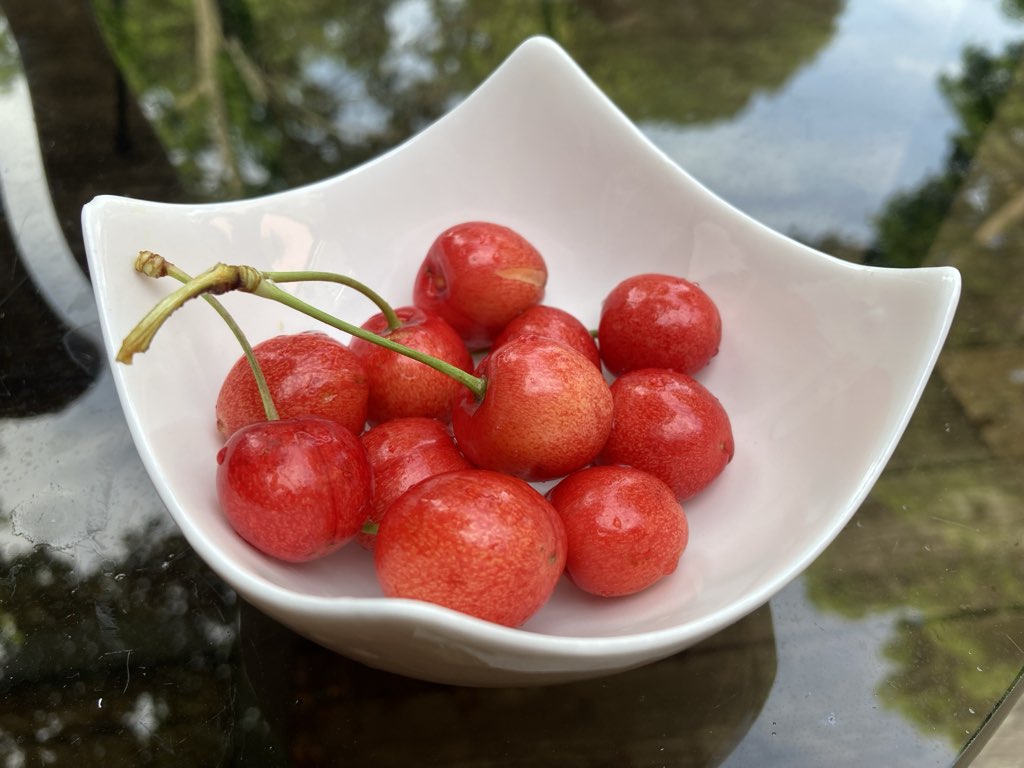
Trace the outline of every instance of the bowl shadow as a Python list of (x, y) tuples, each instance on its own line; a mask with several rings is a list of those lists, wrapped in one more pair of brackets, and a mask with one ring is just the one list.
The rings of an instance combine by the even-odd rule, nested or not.
[(298, 767), (331, 764), (480, 766), (605, 765), (612, 766), (664, 764), (706, 767), (719, 765), (743, 739), (766, 701), (775, 679), (777, 660), (771, 609), (767, 604), (706, 640), (664, 660), (609, 677), (556, 685), (497, 688), (448, 686), (380, 671), (343, 657), (297, 635), (243, 602), (240, 611), (241, 670), (272, 743), (289, 765)]

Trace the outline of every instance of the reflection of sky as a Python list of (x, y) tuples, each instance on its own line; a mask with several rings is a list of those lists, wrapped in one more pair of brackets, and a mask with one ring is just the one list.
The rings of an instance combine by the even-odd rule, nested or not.
[[(389, 44), (382, 61), (382, 71), (394, 79), (390, 86), (400, 92), (433, 78), (437, 74), (428, 53), (440, 45), (440, 29), (432, 8), (426, 0), (402, 0), (389, 7), (385, 20), (389, 35)], [(385, 131), (391, 117), (390, 110), (368, 92), (365, 75), (357, 70), (347, 67), (344, 60), (333, 56), (322, 56), (311, 62), (306, 68), (305, 77), (336, 97), (338, 106), (333, 121), (340, 134), (350, 141), (364, 141)]]
[(384, 69), (396, 78), (396, 87), (403, 91), (416, 83), (431, 80), (436, 73), (433, 62), (424, 52), (439, 47), (441, 40), (439, 25), (431, 6), (426, 0), (402, 0), (389, 9), (386, 20), (390, 36), (389, 48), (384, 60)]
[[(865, 241), (870, 237), (871, 219), (890, 196), (910, 188), (943, 166), (956, 120), (942, 99), (937, 83), (939, 75), (956, 73), (964, 46), (975, 43), (988, 50), (999, 50), (1008, 41), (1024, 37), (1024, 27), (1001, 14), (998, 0), (947, 0), (923, 3), (912, 0), (852, 0), (838, 21), (836, 34), (830, 45), (778, 93), (756, 99), (735, 119), (701, 127), (642, 125), (644, 132), (680, 165), (730, 203), (773, 228), (812, 238), (834, 232)], [(846, 153), (836, 156), (836, 137), (846, 137)]]
[[(152, 521), (164, 523), (164, 531), (174, 530), (149, 480), (126, 429), (111, 429), (111, 424), (124, 419), (107, 366), (96, 383), (70, 407), (58, 413), (20, 419), (0, 419), (0, 552), (8, 559), (44, 543), (72, 558), (80, 574), (125, 557), (123, 535), (130, 530), (139, 530)], [(62, 234), (44, 179), (29, 94), (24, 78), (19, 75), (0, 96), (0, 112), (4, 117), (4, 139), (0, 144), (0, 184), (6, 215), (24, 265), (49, 305), (63, 321), (99, 346), (101, 341), (92, 287), (80, 270)]]
[[(880, 652), (897, 631), (897, 613), (873, 614), (859, 620), (849, 620), (834, 614), (817, 613), (806, 597), (801, 579), (774, 597), (771, 604), (777, 654), (777, 679), (785, 684), (775, 685), (750, 730), (722, 766), (779, 765), (817, 765), (822, 755), (831, 755), (835, 765), (882, 765), (892, 768), (949, 764), (952, 750), (943, 733), (925, 734), (889, 709), (875, 693), (893, 671)], [(864, 653), (869, 646), (878, 649), (875, 654)], [(864, 734), (872, 734), (870, 741), (865, 741)]]

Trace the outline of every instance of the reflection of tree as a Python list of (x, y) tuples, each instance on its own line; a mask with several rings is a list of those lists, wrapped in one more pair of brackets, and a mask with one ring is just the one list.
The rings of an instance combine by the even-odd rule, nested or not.
[(9, 88), (10, 84), (20, 71), (17, 60), (17, 52), (6, 20), (0, 15), (0, 93)]
[(461, 2), (390, 0), (305, 0), (285, 6), (265, 0), (176, 0), (142, 6), (118, 0), (97, 0), (95, 5), (102, 28), (130, 84), (149, 113), (189, 189), (209, 197), (237, 196), (293, 186), (357, 165), (401, 141), (437, 118), (478, 84), (526, 37), (540, 33), (554, 35), (632, 118), (683, 123), (725, 118), (740, 110), (755, 93), (774, 90), (828, 41), (843, 0), (783, 1), (764, 14), (756, 2), (747, 7), (704, 0), (680, 4), (664, 0), (639, 7), (619, 0), (541, 0), (534, 5), (511, 0), (468, 0)]
[(852, 523), (808, 572), (805, 585), (816, 606), (855, 618), (871, 612), (901, 611), (884, 654), (894, 667), (878, 691), (879, 699), (925, 729), (946, 733), (956, 747), (963, 744), (1005, 692), (1005, 686), (1019, 672), (1024, 644), (1024, 561), (1020, 550), (1024, 486), (1019, 469), (1024, 453), (1024, 406), (1011, 372), (1021, 366), (1024, 337), (1020, 301), (1024, 293), (1024, 208), (1021, 197), (1024, 186), (1024, 97), (1019, 88), (1024, 43), (994, 55), (967, 49), (959, 76), (942, 79), (942, 90), (961, 121), (944, 171), (891, 202), (879, 219), (877, 244), (868, 261), (895, 266), (951, 264), (961, 269), (963, 288), (956, 321), (920, 409), (925, 419), (912, 421), (891, 464)]
[[(547, 32), (560, 40), (588, 73), (632, 119), (684, 124), (729, 118), (743, 108), (755, 93), (777, 90), (801, 66), (829, 42), (842, 5), (842, 0), (817, 0), (811, 3), (777, 2), (767, 14), (755, 3), (725, 4), (707, 0), (685, 3), (668, 2), (646, 3), (641, 10), (636, 4), (615, 0), (563, 3), (564, 17), (555, 21), (551, 29), (527, 29), (495, 46), (485, 69), (474, 72), (474, 82), (483, 78), (527, 32)], [(474, 29), (483, 24), (485, 19), (472, 19)], [(490, 37), (500, 40), (496, 30)]]
[[(31, 94), (31, 109), (24, 98), (14, 99), (0, 108), (0, 132), (20, 126), (20, 135), (29, 136), (34, 123), (53, 204), (63, 235), (81, 265), (85, 260), (81, 221), (81, 206), (100, 193), (123, 193), (151, 199), (174, 199), (177, 195), (174, 176), (153, 134), (137, 109), (125, 100), (115, 71), (93, 27), (85, 0), (62, 3), (60, 13), (49, 13), (34, 0), (4, 0), (0, 21), (0, 88), (14, 76), (23, 77)], [(100, 352), (87, 335), (67, 326), (33, 281), (37, 278), (22, 261), (22, 256), (46, 263), (49, 244), (39, 233), (54, 237), (44, 214), (31, 222), (6, 220), (10, 206), (0, 206), (0, 272), (3, 291), (0, 319), (0, 418), (26, 418), (66, 407), (95, 381), (101, 367)], [(15, 183), (35, 166), (30, 160), (4, 169)], [(54, 61), (75, 61), (75, 67), (53, 66)], [(62, 280), (59, 275), (48, 275), (39, 279)], [(44, 188), (40, 177), (36, 195)]]
[[(944, 76), (940, 81), (941, 90), (960, 121), (960, 130), (954, 137), (945, 169), (915, 189), (898, 196), (889, 203), (877, 220), (876, 243), (867, 261), (890, 266), (919, 266), (927, 256), (958, 194), (963, 194), (963, 186), (980, 143), (999, 108), (1004, 108), (1004, 100), (1013, 85), (1015, 72), (1024, 44), (1011, 45), (1002, 55), (993, 56), (977, 48), (968, 48), (963, 55), (963, 70), (958, 77)], [(1003, 169), (997, 163), (988, 169), (990, 174), (1019, 178), (1024, 156), (1020, 151), (1020, 140), (1011, 131), (999, 139), (1005, 145), (1002, 159), (1010, 163)], [(987, 194), (982, 187), (995, 180), (975, 180), (977, 192)], [(987, 240), (996, 234), (993, 222), (989, 222)], [(981, 209), (991, 212), (994, 208), (986, 201)]]
[(1018, 646), (1024, 636), (1024, 558), (1006, 542), (1019, 541), (1024, 484), (1011, 467), (997, 467), (982, 471), (971, 465), (955, 469), (939, 468), (926, 471), (886, 473), (849, 527), (809, 571), (806, 580), (809, 596), (817, 607), (855, 618), (874, 612), (908, 608), (914, 613), (902, 616), (884, 652), (894, 667), (878, 691), (880, 699), (923, 727), (946, 732), (956, 746), (965, 742), (965, 731), (973, 731), (1019, 670), (1021, 655)]
[(4, 752), (3, 734), (37, 734), (34, 742), (23, 738), (18, 745), (27, 765), (80, 764), (208, 765), (216, 762), (232, 738), (234, 712), (224, 706), (237, 683), (231, 676), (236, 653), (233, 594), (213, 578), (180, 537), (156, 538), (147, 532), (128, 541), (130, 554), (107, 571), (81, 577), (66, 560), (39, 548), (10, 561), (0, 560), (0, 697), (9, 704), (0, 715), (0, 752)]

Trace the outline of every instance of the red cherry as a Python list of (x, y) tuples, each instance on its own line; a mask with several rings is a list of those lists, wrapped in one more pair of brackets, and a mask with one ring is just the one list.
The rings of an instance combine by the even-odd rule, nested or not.
[[(426, 478), (452, 470), (471, 468), (470, 463), (461, 453), (444, 425), (436, 419), (409, 417), (382, 422), (365, 432), (361, 437), (374, 476), (372, 509), (366, 522), (379, 523), (392, 502), (408, 489)], [(359, 544), (367, 549), (373, 549), (377, 535), (361, 532), (358, 537)]]
[(586, 592), (605, 597), (628, 595), (643, 590), (675, 570), (688, 541), (688, 524), (682, 507), (669, 487), (651, 474), (634, 468), (622, 466), (599, 466), (582, 469), (568, 476), (550, 491), (548, 497), (562, 518), (568, 540), (567, 571), (574, 583)]
[[(368, 418), (372, 424), (398, 418), (416, 416), (449, 420), (453, 402), (463, 387), (450, 377), (406, 356), (359, 338), (353, 338), (349, 346), (363, 363), (369, 384)], [(381, 312), (363, 323), (363, 328), (452, 364), (468, 372), (473, 368), (472, 358), (465, 344), (453, 328), (436, 314), (411, 306), (394, 309), (402, 323), (399, 328), (389, 331), (386, 318)]]
[(217, 455), (216, 487), (222, 510), (229, 523), (242, 538), (267, 555), (290, 562), (302, 562), (324, 556), (338, 549), (356, 535), (370, 511), (372, 476), (365, 450), (351, 431), (337, 422), (322, 418), (305, 417), (261, 422), (245, 426), (233, 433)]
[(374, 554), (377, 577), (386, 596), (424, 600), (506, 626), (519, 626), (537, 612), (548, 600), (563, 571), (566, 557), (566, 536), (557, 513), (541, 494), (521, 480), (489, 470), (469, 469), (437, 475), (414, 486), (392, 504), (380, 525)]
[(537, 335), (554, 339), (575, 349), (589, 359), (600, 369), (601, 360), (598, 348), (591, 333), (579, 319), (562, 309), (546, 305), (536, 305), (525, 310), (509, 322), (493, 342), (492, 349), (498, 347), (516, 337), (527, 335)]
[(587, 465), (597, 456), (611, 431), (613, 403), (609, 387), (601, 372), (583, 355), (557, 341), (537, 336), (525, 336), (513, 340), (495, 350), (480, 362), (475, 373), (486, 381), (486, 393), (481, 401), (467, 390), (461, 394), (453, 409), (452, 426), (457, 443), (467, 458), (476, 466), (507, 473), (529, 481), (538, 481), (556, 478)]
[(547, 279), (547, 268), (541, 254), (524, 238), (510, 228), (487, 222), (467, 222), (451, 227), (436, 238), (422, 263), (414, 284), (414, 304), (438, 314), (460, 334), (471, 350), (485, 349), (511, 319), (527, 308), (541, 302)]
[(720, 315), (714, 302), (697, 284), (679, 277), (659, 274), (640, 274), (622, 281), (608, 295), (603, 303), (598, 335), (601, 356), (609, 371), (615, 374), (642, 368), (667, 368), (691, 375), (705, 366), (718, 352), (722, 332)]
[[(289, 335), (279, 335), (254, 346), (253, 351), (263, 371), (280, 418), (304, 416), (319, 416), (339, 422), (356, 435), (363, 431), (367, 415), (369, 384), (362, 362), (345, 344), (321, 332), (307, 332)], [(266, 421), (266, 416), (250, 366), (244, 356), (233, 365), (222, 384), (215, 406), (218, 430), (227, 438), (243, 425)]]
[(602, 464), (624, 464), (648, 471), (668, 484), (679, 500), (684, 501), (700, 492), (718, 476), (733, 457), (734, 443), (730, 420), (720, 401), (705, 387), (688, 375), (664, 369), (642, 369), (625, 373), (613, 382), (611, 389), (614, 400), (614, 426), (598, 460)]

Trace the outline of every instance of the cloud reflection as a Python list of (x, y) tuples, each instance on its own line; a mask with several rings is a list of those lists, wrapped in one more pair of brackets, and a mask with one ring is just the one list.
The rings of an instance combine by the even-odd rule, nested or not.
[[(1021, 26), (1001, 15), (998, 2), (945, 2), (945, 13), (936, 13), (934, 7), (904, 1), (896, 3), (851, 2), (842, 16), (834, 42), (776, 93), (755, 98), (738, 118), (701, 127), (656, 123), (641, 125), (645, 133), (681, 166), (729, 202), (774, 229), (816, 239), (836, 234), (864, 244), (870, 241), (879, 203), (905, 187), (914, 185), (941, 168), (956, 118), (938, 90), (938, 75), (957, 71), (963, 47), (979, 40), (997, 46), (1020, 35)], [(913, 21), (899, 20), (899, 16), (913, 13)], [(836, 147), (840, 142), (846, 151), (837, 156)]]

